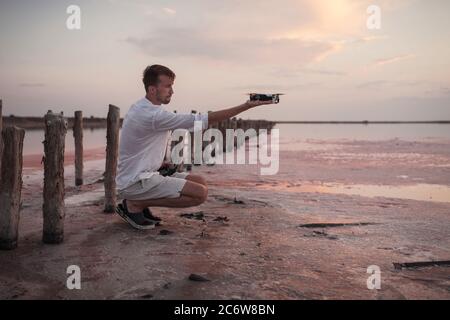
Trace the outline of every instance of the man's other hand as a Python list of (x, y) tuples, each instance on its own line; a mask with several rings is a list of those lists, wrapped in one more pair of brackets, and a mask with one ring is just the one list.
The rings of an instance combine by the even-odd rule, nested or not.
[(164, 161), (161, 165), (160, 169), (158, 170), (163, 169), (167, 169), (171, 167), (172, 165), (172, 163)]

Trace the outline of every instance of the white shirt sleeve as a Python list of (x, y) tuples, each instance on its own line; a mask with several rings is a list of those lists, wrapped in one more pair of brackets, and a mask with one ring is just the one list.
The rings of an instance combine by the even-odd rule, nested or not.
[(193, 130), (195, 121), (202, 121), (202, 129), (208, 129), (208, 114), (180, 114), (171, 112), (164, 110), (160, 110), (162, 111), (157, 112), (153, 120), (153, 127), (155, 131), (162, 131), (180, 129), (184, 129)]

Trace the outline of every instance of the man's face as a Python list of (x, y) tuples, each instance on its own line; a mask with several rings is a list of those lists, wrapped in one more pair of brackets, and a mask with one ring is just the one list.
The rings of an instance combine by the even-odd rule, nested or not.
[(164, 75), (160, 75), (159, 78), (159, 82), (156, 88), (156, 99), (163, 104), (167, 104), (169, 103), (174, 92), (173, 89), (174, 79)]

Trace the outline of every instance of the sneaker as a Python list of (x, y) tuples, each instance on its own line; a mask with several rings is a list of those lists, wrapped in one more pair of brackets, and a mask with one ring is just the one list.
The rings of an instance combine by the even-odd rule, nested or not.
[[(161, 224), (162, 219), (156, 216), (154, 216), (150, 210), (151, 209), (146, 208), (143, 210), (144, 218), (145, 218), (155, 223), (155, 226), (160, 226)], [(122, 203), (118, 204), (118, 208), (123, 211), (125, 211), (126, 204), (126, 200), (123, 200), (124, 203)]]
[(129, 213), (126, 206), (122, 204), (123, 205), (118, 205), (116, 208), (116, 213), (118, 213), (121, 218), (128, 223), (134, 228), (140, 230), (145, 230), (152, 229), (155, 227), (156, 223), (153, 221), (149, 220), (145, 218), (143, 212), (135, 213)]
[(162, 219), (160, 217), (154, 216), (150, 209), (149, 208), (145, 208), (143, 211), (144, 217), (150, 220), (160, 222)]

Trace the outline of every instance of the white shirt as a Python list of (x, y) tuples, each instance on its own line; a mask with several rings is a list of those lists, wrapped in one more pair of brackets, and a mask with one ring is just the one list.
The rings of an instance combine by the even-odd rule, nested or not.
[(143, 178), (147, 178), (154, 174), (158, 174), (157, 170), (159, 169), (163, 162), (166, 150), (167, 143), (170, 136), (170, 130), (183, 129), (193, 130), (195, 121), (202, 121), (204, 130), (208, 127), (208, 114), (180, 114), (171, 112), (164, 110), (162, 106), (153, 105), (147, 98), (143, 98), (132, 105), (124, 119), (120, 136), (119, 151), (118, 172), (116, 178), (117, 189), (122, 190)]

